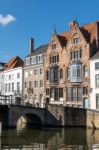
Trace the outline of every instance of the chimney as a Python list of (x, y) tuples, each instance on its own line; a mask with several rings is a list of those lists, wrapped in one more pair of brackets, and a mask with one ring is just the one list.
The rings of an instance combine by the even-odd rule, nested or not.
[(34, 48), (34, 39), (32, 38), (30, 38), (29, 45), (29, 54), (31, 54), (33, 52)]

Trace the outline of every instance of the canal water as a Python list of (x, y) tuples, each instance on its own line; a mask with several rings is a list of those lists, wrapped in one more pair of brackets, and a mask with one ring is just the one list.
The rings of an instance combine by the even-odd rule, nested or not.
[(60, 129), (56, 128), (38, 129), (29, 129), (25, 128), (21, 130), (10, 129), (12, 130), (4, 130), (2, 131), (2, 135), (0, 138), (0, 150), (99, 150), (99, 130), (94, 130), (94, 131), (91, 129), (77, 128), (65, 128)]

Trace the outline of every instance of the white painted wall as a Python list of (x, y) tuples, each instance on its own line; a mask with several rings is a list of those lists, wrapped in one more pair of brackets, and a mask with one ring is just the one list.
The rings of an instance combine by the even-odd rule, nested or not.
[[(8, 89), (6, 93), (4, 89), (4, 94), (7, 95), (14, 95), (14, 92), (12, 92), (12, 87), (12, 83), (14, 83), (14, 90), (17, 91), (17, 82), (21, 83), (20, 84), (20, 90), (22, 95), (22, 67), (16, 67), (18, 68), (11, 69), (4, 71), (4, 85), (11, 83), (11, 91), (9, 92), (8, 93)], [(20, 74), (20, 78), (17, 78), (17, 74), (19, 73)], [(11, 75), (11, 79), (9, 81), (9, 75)]]
[(93, 59), (95, 60), (90, 60), (90, 86), (91, 90), (90, 95), (90, 108), (92, 109), (96, 109), (96, 93), (99, 93), (99, 88), (95, 88), (95, 75), (98, 74), (99, 74), (99, 70), (95, 70), (95, 63), (98, 62), (99, 62), (99, 59)]

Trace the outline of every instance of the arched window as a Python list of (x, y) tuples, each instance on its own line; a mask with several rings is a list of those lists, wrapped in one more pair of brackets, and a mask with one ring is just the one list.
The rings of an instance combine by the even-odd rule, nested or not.
[(84, 67), (84, 77), (88, 77), (88, 69), (86, 65)]
[(64, 78), (63, 77), (63, 69), (60, 69), (60, 79)]

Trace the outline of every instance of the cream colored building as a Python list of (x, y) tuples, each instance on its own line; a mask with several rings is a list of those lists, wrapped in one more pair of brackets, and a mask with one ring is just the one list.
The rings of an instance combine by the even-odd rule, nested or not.
[(47, 48), (47, 45), (43, 45), (38, 48), (34, 50), (33, 46), (34, 44), (34, 43), (33, 39), (30, 39), (30, 45), (29, 54), (26, 58), (25, 56), (24, 63), (24, 82), (23, 86), (24, 85), (23, 89), (24, 101), (25, 104), (34, 106), (39, 107), (44, 107), (45, 99), (45, 91), (44, 74), (44, 59)]

